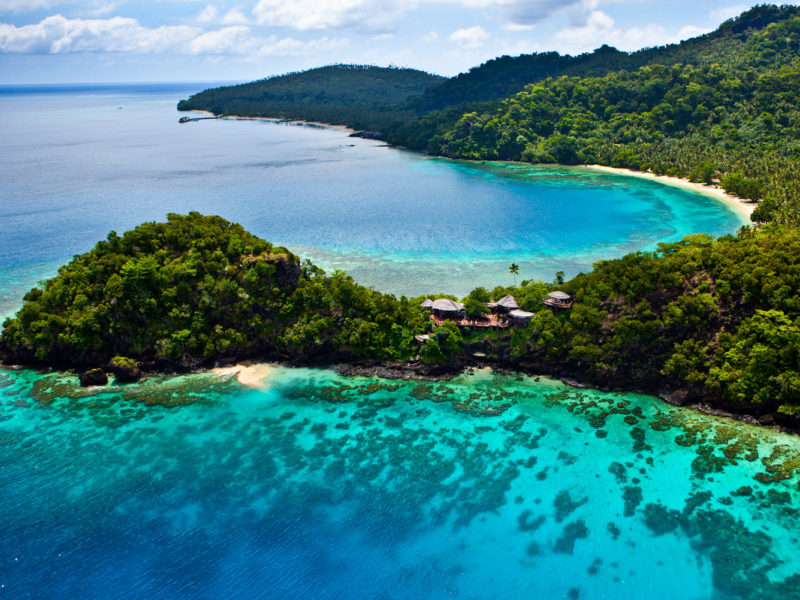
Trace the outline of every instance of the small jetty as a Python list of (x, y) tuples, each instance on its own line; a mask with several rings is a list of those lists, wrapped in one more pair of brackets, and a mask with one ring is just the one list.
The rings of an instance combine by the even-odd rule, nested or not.
[(220, 116), (194, 117), (184, 116), (179, 119), (178, 123), (186, 123), (195, 121), (206, 120), (211, 120), (223, 118)]

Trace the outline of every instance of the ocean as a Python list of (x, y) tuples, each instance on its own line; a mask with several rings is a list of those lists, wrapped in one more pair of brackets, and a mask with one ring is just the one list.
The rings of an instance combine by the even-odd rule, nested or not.
[[(432, 598), (653, 598), (676, 599), (795, 598), (800, 576), (800, 440), (795, 436), (670, 406), (651, 396), (574, 389), (554, 380), (475, 370), (443, 384), (340, 376), (331, 370), (271, 366), (258, 386), (244, 385), (228, 372), (151, 377), (140, 383), (83, 390), (72, 373), (0, 368), (0, 598)], [(700, 231), (722, 236), (739, 228), (742, 218), (712, 198), (650, 181), (580, 169), (454, 162), (397, 150), (329, 128), (228, 119), (178, 125), (175, 103), (203, 86), (178, 85), (0, 88), (0, 198), (0, 313), (13, 314), (26, 290), (107, 235), (174, 212), (214, 212), (331, 269), (344, 268), (362, 283), (401, 295), (445, 291), (462, 294), (476, 285), (510, 284), (509, 262), (519, 263), (522, 278), (551, 278), (558, 269), (572, 276), (594, 262)]]

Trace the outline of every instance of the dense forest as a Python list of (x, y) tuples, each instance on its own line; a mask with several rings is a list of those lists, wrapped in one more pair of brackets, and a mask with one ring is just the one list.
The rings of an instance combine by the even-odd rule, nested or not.
[(59, 275), (27, 293), (18, 316), (5, 322), (0, 349), (10, 361), (76, 366), (103, 364), (115, 356), (125, 356), (146, 364), (192, 368), (227, 357), (242, 358), (251, 355), (304, 362), (323, 355), (325, 361), (339, 355), (352, 357), (405, 358), (411, 355), (413, 334), (427, 325), (416, 305), (360, 286), (340, 271), (328, 276), (309, 263), (300, 264), (297, 257), (258, 238), (221, 218), (191, 213), (186, 216), (170, 214), (167, 223), (146, 223), (120, 236), (113, 231), (90, 252), (77, 256), (59, 271)]
[(594, 163), (683, 177), (704, 183), (719, 182), (731, 194), (760, 202), (754, 216), (755, 221), (800, 224), (800, 109), (800, 7), (762, 5), (722, 24), (716, 31), (675, 44), (626, 53), (607, 46), (575, 57), (551, 52), (494, 59), (446, 81), (412, 70), (343, 66), (328, 67), (240, 86), (206, 91), (178, 104), (180, 109), (198, 108), (221, 114), (273, 116), (325, 121), (380, 132), (390, 143), (452, 158), (577, 164)]
[(397, 108), (411, 97), (418, 95), (433, 84), (442, 81), (442, 77), (411, 69), (357, 65), (333, 65), (325, 67), (265, 79), (245, 84), (208, 89), (178, 103), (178, 110), (205, 110), (216, 114), (291, 119), (346, 125), (359, 129), (380, 130), (393, 122), (414, 115)]
[[(800, 180), (797, 167), (800, 156), (800, 9), (783, 9), (784, 18), (748, 35), (730, 52), (707, 53), (701, 64), (648, 65), (633, 71), (621, 70), (599, 77), (556, 77), (527, 85), (523, 91), (470, 112), (449, 109), (428, 114), (418, 122), (394, 125), (385, 135), (390, 142), (446, 156), (471, 159), (514, 160), (533, 163), (600, 164), (677, 176), (705, 183), (719, 181), (728, 192), (760, 203), (753, 217), (755, 221), (800, 224)], [(760, 11), (755, 8), (741, 18), (748, 23)]]
[(725, 22), (714, 32), (686, 40), (680, 43), (648, 48), (629, 53), (604, 45), (594, 51), (575, 56), (563, 55), (553, 52), (498, 57), (472, 69), (428, 88), (423, 94), (409, 99), (408, 105), (420, 113), (452, 107), (464, 108), (475, 104), (507, 97), (523, 90), (525, 85), (553, 77), (599, 77), (615, 71), (630, 70), (653, 64), (667, 65), (682, 64), (699, 66), (717, 63), (736, 67), (741, 66), (740, 59), (741, 52), (752, 34), (770, 25), (800, 15), (795, 7), (766, 5), (747, 11), (737, 18)]
[[(536, 313), (528, 326), (501, 331), (461, 331), (451, 322), (435, 329), (420, 305), (421, 298), (398, 298), (362, 287), (340, 271), (330, 275), (220, 218), (192, 214), (170, 215), (167, 223), (146, 223), (120, 236), (113, 232), (90, 252), (77, 256), (54, 278), (28, 292), (18, 315), (5, 321), (0, 339), (0, 355), (5, 361), (82, 368), (99, 366), (113, 371), (114, 365), (129, 359), (146, 368), (188, 369), (244, 358), (279, 360), (297, 364), (404, 361), (420, 356), (407, 367), (425, 372), (454, 371), (474, 362), (476, 352), (492, 365), (538, 373), (572, 377), (600, 386), (667, 394), (679, 401), (701, 401), (735, 411), (745, 411), (796, 424), (800, 411), (800, 231), (775, 224), (714, 240), (702, 235), (596, 264), (594, 270), (566, 282), (523, 282), (518, 286), (474, 290), (462, 300), (470, 307), (513, 293), (522, 308)], [(541, 298), (556, 285), (575, 296), (571, 310), (554, 311), (542, 305)], [(414, 335), (427, 331), (432, 337), (421, 349), (414, 342)]]

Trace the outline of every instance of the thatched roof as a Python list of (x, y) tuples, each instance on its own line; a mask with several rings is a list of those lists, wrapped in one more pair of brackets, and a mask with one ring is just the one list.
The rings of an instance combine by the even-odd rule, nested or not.
[(463, 308), (463, 304), (454, 301), (449, 299), (441, 298), (433, 301), (432, 306), (433, 309), (445, 312), (460, 312)]
[(434, 304), (432, 300), (430, 298), (426, 298), (420, 305), (421, 307), (426, 308), (432, 308)]
[(529, 312), (521, 310), (516, 309), (509, 311), (508, 315), (512, 317), (512, 318), (522, 320), (527, 320), (531, 319), (534, 313)]
[(513, 296), (509, 295), (504, 296), (504, 297), (497, 301), (497, 306), (499, 306), (508, 309), (515, 309), (520, 308)]
[(548, 297), (551, 298), (561, 300), (567, 300), (572, 299), (570, 295), (562, 291), (553, 291), (548, 294)]

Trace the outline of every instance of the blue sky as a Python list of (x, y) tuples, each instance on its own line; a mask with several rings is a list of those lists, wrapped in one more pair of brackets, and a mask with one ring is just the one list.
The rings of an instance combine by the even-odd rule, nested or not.
[(0, 0), (0, 83), (246, 80), (338, 62), (407, 66), (445, 75), (454, 75), (495, 56), (553, 50), (573, 54), (591, 50), (605, 43), (627, 50), (679, 41), (714, 29), (718, 24), (758, 3), (727, 0), (117, 0)]

